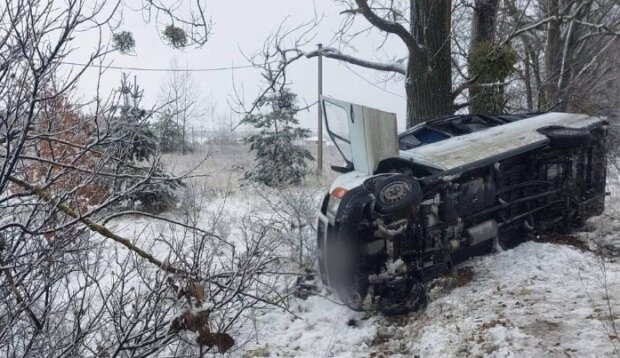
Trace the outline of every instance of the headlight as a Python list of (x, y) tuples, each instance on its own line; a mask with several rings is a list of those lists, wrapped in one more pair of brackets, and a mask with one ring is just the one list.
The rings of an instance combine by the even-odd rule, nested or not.
[(328, 203), (327, 210), (330, 213), (335, 217), (338, 208), (340, 204), (341, 200), (348, 191), (347, 189), (341, 187), (337, 187), (331, 191)]

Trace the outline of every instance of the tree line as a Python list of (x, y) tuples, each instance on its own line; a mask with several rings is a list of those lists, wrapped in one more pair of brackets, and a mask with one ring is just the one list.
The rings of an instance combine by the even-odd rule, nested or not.
[[(286, 68), (301, 59), (322, 56), (384, 73), (403, 84), (406, 95), (406, 114), (408, 127), (429, 119), (467, 109), (470, 113), (491, 114), (506, 112), (575, 111), (594, 113), (617, 113), (617, 100), (613, 94), (618, 85), (617, 71), (620, 36), (620, 8), (615, 0), (399, 0), (337, 0), (341, 8), (342, 25), (334, 34), (334, 45), (313, 50), (315, 36), (314, 29), (320, 26), (320, 18), (289, 28), (284, 23), (265, 43), (262, 51), (252, 58), (254, 64), (275, 73), (268, 77), (263, 94), (285, 82)], [(382, 51), (388, 38), (404, 45), (405, 53), (388, 53), (383, 61), (373, 53), (361, 54), (353, 50), (370, 33), (379, 34), (387, 39), (377, 46)], [(242, 108), (250, 112), (256, 107), (254, 102)]]

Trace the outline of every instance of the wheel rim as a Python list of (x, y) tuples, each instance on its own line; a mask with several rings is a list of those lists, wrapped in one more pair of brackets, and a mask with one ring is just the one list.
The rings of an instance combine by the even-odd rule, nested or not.
[(409, 185), (402, 181), (397, 181), (390, 184), (383, 188), (380, 194), (380, 198), (384, 203), (393, 204), (397, 203), (401, 201), (406, 197), (410, 190)]

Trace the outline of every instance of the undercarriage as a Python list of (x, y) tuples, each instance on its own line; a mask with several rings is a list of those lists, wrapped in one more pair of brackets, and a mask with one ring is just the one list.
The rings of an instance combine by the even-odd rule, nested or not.
[(513, 247), (524, 241), (551, 231), (567, 232), (583, 223), (587, 218), (601, 214), (604, 207), (606, 166), (605, 159), (605, 128), (595, 128), (587, 141), (566, 138), (550, 145), (456, 171), (433, 173), (410, 162), (395, 160), (382, 163), (375, 174), (342, 196), (335, 211), (329, 206), (333, 199), (328, 195), (322, 206), (318, 228), (319, 263), (324, 284), (337, 293), (342, 301), (354, 310), (379, 310), (386, 314), (398, 314), (414, 309), (423, 301), (425, 284), (450, 270), (455, 265), (473, 256)]

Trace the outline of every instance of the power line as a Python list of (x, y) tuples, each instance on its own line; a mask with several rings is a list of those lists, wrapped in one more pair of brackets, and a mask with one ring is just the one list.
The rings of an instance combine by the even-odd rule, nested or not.
[[(206, 72), (227, 71), (240, 69), (259, 68), (261, 66), (253, 65), (230, 66), (226, 67), (198, 68), (188, 68), (184, 69), (178, 68), (153, 68), (139, 67), (125, 66), (103, 65), (95, 64), (93, 63), (89, 64), (65, 61), (59, 62), (66, 65), (86, 67), (90, 67), (106, 69), (134, 71), (153, 72)], [(346, 69), (370, 85), (388, 94), (401, 98), (405, 98), (405, 97), (397, 93), (388, 90), (372, 82), (351, 68), (345, 63), (340, 62)]]
[(345, 68), (364, 81), (374, 87), (382, 91), (394, 96), (405, 99), (405, 97), (397, 93), (388, 90), (372, 82), (351, 68), (345, 63), (344, 62), (340, 62)]
[(61, 60), (61, 64), (76, 66), (87, 67), (93, 67), (105, 69), (124, 70), (136, 71), (155, 72), (205, 72), (224, 71), (240, 69), (255, 68), (259, 68), (259, 66), (254, 65), (232, 66), (225, 67), (203, 68), (189, 68), (185, 69), (165, 68), (148, 68), (140, 67), (118, 66), (110, 65), (88, 64), (72, 62), (62, 61)]

